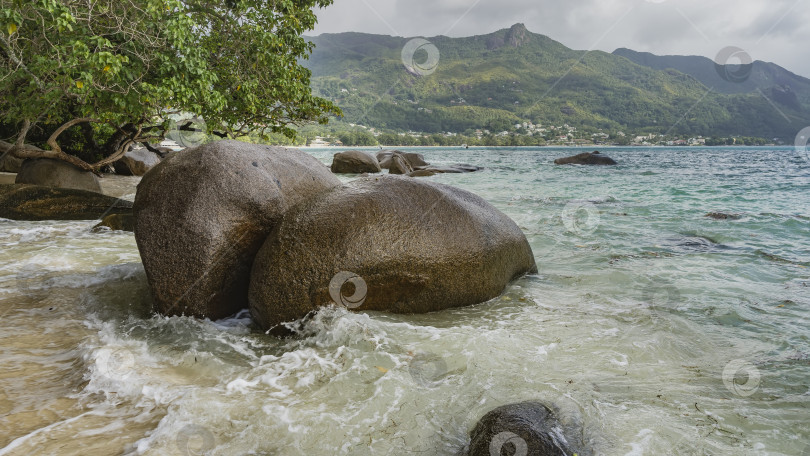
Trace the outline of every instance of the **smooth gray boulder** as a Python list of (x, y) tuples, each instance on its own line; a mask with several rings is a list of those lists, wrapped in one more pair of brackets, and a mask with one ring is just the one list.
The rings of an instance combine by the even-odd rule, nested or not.
[(391, 159), (394, 153), (402, 153), (401, 151), (395, 150), (382, 150), (375, 155), (382, 169), (389, 169), (391, 164)]
[(0, 185), (0, 218), (31, 221), (52, 220), (95, 220), (109, 214), (130, 214), (132, 210), (132, 202), (94, 192), (82, 190), (23, 184)]
[(129, 176), (142, 176), (161, 161), (161, 157), (157, 154), (145, 148), (130, 149), (123, 157), (113, 164), (117, 174)]
[(394, 154), (401, 154), (412, 168), (416, 168), (428, 165), (422, 154), (411, 152), (404, 152), (396, 150), (385, 150), (377, 153), (376, 157), (378, 161), (383, 169), (389, 169), (391, 165)]
[(63, 160), (39, 158), (37, 159), (26, 159), (22, 164), (21, 168), (16, 177), (15, 183), (84, 190), (98, 193), (102, 192), (99, 178), (91, 172), (83, 170)]
[(164, 315), (186, 315), (215, 319), (230, 315), (246, 307), (249, 276), (254, 257), (269, 233), (281, 220), (288, 209), (341, 183), (321, 162), (310, 155), (295, 149), (258, 145), (226, 140), (172, 153), (144, 176), (138, 187), (135, 202), (135, 235), (157, 310)]
[(249, 297), (251, 315), (263, 329), (277, 329), (282, 323), (294, 321), (321, 307), (337, 301), (359, 310), (375, 310), (399, 313), (423, 313), (484, 302), (499, 295), (512, 280), (536, 270), (534, 256), (525, 235), (512, 220), (475, 194), (453, 187), (407, 177), (383, 175), (358, 179), (314, 198), (293, 209), (272, 232), (258, 254), (252, 270)]
[(499, 407), (485, 414), (470, 433), (471, 441), (466, 456), (520, 455), (545, 456), (572, 456), (578, 453), (573, 448), (564, 434), (563, 426), (553, 412), (541, 402), (523, 402)]
[(598, 150), (590, 153), (583, 153), (568, 157), (556, 159), (553, 163), (560, 165), (570, 164), (589, 165), (617, 165), (617, 162), (609, 157), (602, 155)]
[(376, 157), (366, 152), (355, 150), (350, 150), (334, 154), (331, 166), (331, 172), (339, 174), (350, 174), (377, 173), (381, 171), (381, 167)]
[(0, 172), (17, 173), (20, 171), (22, 164), (24, 160), (16, 157), (9, 153), (5, 153), (0, 156)]
[(414, 171), (413, 167), (403, 155), (398, 153), (394, 153), (391, 159), (391, 163), (389, 169), (389, 174), (396, 174), (405, 175), (410, 173)]
[(419, 167), (428, 166), (429, 164), (424, 160), (424, 156), (422, 154), (410, 152), (404, 152), (403, 155), (407, 160), (410, 165), (415, 168)]

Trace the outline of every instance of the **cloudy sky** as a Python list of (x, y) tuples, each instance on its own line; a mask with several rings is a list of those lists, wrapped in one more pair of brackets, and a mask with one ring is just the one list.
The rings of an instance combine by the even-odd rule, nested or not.
[(728, 46), (736, 46), (745, 50), (754, 59), (774, 62), (806, 77), (810, 77), (810, 0), (478, 0), (335, 0), (334, 5), (319, 11), (315, 34), (354, 31), (411, 37), (444, 35), (457, 37), (486, 34), (519, 22), (524, 23), (530, 31), (547, 35), (574, 49), (597, 49), (609, 52), (621, 47), (661, 54), (701, 55), (714, 59), (720, 50)]

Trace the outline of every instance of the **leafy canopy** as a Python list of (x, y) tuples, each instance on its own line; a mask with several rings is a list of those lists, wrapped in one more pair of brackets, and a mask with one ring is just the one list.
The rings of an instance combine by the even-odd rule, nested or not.
[(93, 121), (96, 131), (106, 128), (131, 141), (164, 136), (170, 114), (192, 113), (203, 117), (209, 130), (233, 136), (255, 129), (294, 136), (291, 126), (309, 122), (326, 123), (330, 114), (340, 114), (339, 109), (327, 100), (313, 96), (310, 90), (310, 72), (298, 63), (310, 55), (313, 46), (301, 36), (317, 22), (313, 9), (331, 4), (332, 0), (94, 0), (0, 0), (0, 123), (14, 125), (23, 138), (30, 127), (48, 134), (59, 131), (59, 127)]

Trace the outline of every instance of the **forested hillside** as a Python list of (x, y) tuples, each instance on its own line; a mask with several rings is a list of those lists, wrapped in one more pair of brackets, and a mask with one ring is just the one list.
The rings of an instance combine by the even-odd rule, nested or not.
[[(763, 66), (770, 71), (779, 66), (758, 62), (750, 79), (736, 90), (707, 86), (708, 76), (688, 74), (690, 66), (655, 65), (620, 50), (616, 54), (572, 50), (546, 36), (530, 32), (520, 23), (492, 34), (461, 38), (435, 37), (427, 39), (439, 50), (439, 60), (434, 72), (426, 74), (407, 69), (400, 55), (409, 38), (354, 33), (326, 34), (309, 38), (317, 47), (306, 65), (313, 71), (313, 86), (316, 93), (334, 100), (343, 110), (346, 121), (387, 129), (433, 132), (463, 132), (481, 128), (499, 131), (522, 120), (544, 124), (599, 128), (609, 131), (628, 130), (638, 132), (703, 135), (744, 135), (792, 139), (800, 127), (810, 125), (808, 97), (804, 96), (807, 80), (803, 78), (770, 80), (761, 76)], [(424, 49), (413, 56), (417, 64), (429, 58)], [(799, 92), (801, 96), (777, 96), (786, 90)]]

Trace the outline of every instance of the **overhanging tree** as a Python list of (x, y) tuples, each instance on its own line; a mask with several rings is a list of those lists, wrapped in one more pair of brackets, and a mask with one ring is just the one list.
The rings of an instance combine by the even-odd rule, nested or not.
[[(309, 70), (300, 65), (313, 48), (301, 35), (315, 26), (314, 8), (330, 5), (333, 0), (93, 0), (0, 0), (0, 123), (12, 131), (11, 142), (0, 141), (0, 152), (23, 158), (57, 158), (94, 171), (119, 159), (132, 143), (155, 140), (166, 136), (171, 114), (190, 113), (204, 117), (209, 132), (232, 137), (259, 130), (295, 136), (293, 126), (311, 122), (327, 123), (329, 115), (341, 113), (337, 107), (327, 100), (311, 95)], [(75, 143), (77, 136), (81, 147), (90, 161), (77, 157)], [(67, 131), (76, 127), (82, 132), (65, 141)]]

